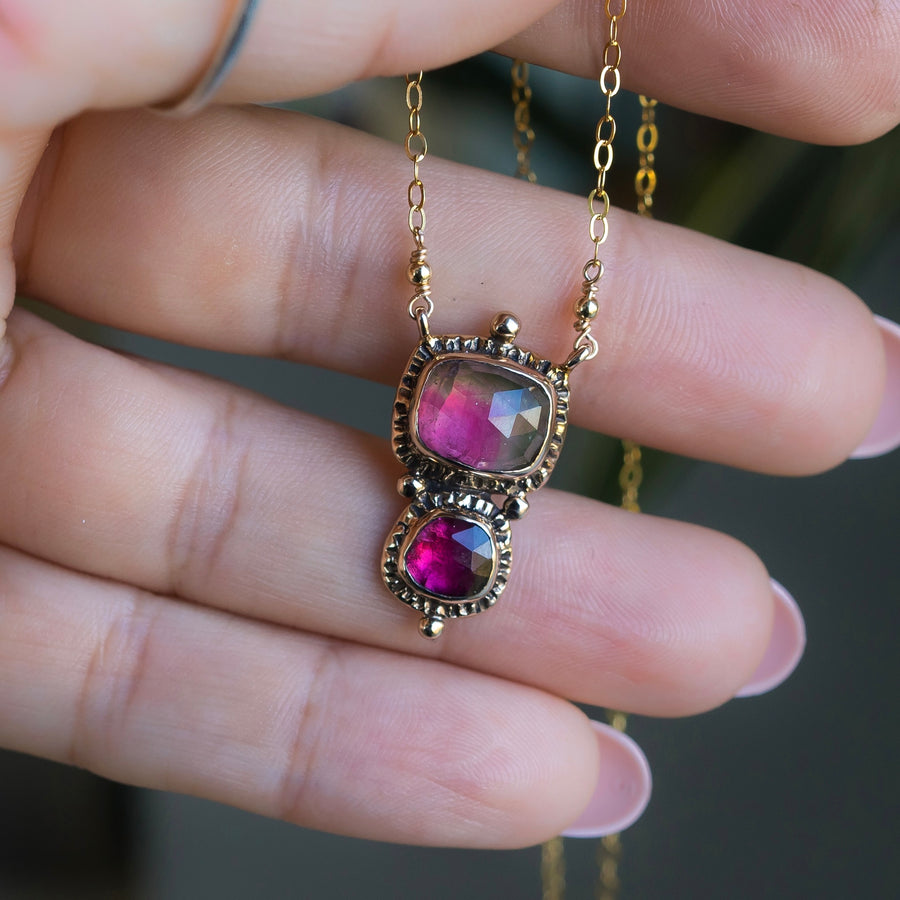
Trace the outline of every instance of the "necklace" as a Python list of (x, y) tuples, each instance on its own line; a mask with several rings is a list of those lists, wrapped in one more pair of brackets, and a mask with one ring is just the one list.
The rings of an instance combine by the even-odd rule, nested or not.
[(512, 560), (511, 523), (528, 512), (528, 495), (546, 483), (560, 454), (568, 421), (570, 372), (597, 354), (598, 345), (590, 330), (599, 310), (597, 295), (604, 268), (599, 252), (608, 235), (609, 198), (605, 185), (612, 162), (616, 125), (610, 105), (620, 86), (618, 26), (627, 4), (615, 13), (605, 0), (610, 32), (603, 53), (599, 82), (606, 109), (596, 125), (593, 158), (598, 180), (588, 198), (590, 216), (588, 230), (594, 252), (582, 268), (582, 290), (574, 305), (576, 335), (571, 352), (560, 366), (517, 344), (520, 322), (513, 314), (502, 310), (493, 319), (488, 336), (434, 335), (429, 323), (435, 309), (425, 240), (425, 187), (419, 171), (428, 149), (421, 122), (423, 72), (406, 77), (406, 100), (410, 120), (404, 147), (414, 169), (407, 191), (409, 228), (414, 244), (406, 274), (415, 291), (408, 303), (408, 314), (417, 324), (420, 338), (400, 382), (394, 406), (393, 449), (409, 472), (398, 482), (398, 491), (411, 501), (389, 533), (381, 562), (384, 582), (397, 598), (422, 614), (418, 626), (423, 637), (439, 638), (446, 620), (474, 615), (494, 606), (509, 580)]

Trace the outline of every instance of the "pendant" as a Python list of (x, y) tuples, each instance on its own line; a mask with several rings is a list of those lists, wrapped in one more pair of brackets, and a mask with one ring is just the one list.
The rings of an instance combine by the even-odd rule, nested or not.
[(519, 323), (510, 313), (495, 316), (489, 337), (431, 336), (424, 317), (419, 319), (421, 339), (400, 382), (394, 406), (393, 450), (409, 472), (398, 482), (398, 491), (411, 501), (387, 537), (382, 563), (383, 580), (397, 598), (422, 614), (419, 631), (427, 638), (440, 637), (445, 619), (464, 617), (484, 611), (496, 602), (509, 580), (512, 557), (510, 521), (522, 517), (528, 509), (526, 494), (544, 485), (556, 462), (565, 437), (568, 409), (568, 367), (559, 367), (516, 345)]

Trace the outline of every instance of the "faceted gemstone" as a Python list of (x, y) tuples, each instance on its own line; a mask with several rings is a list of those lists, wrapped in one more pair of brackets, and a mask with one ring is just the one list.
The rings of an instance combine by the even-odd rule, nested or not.
[(487, 529), (478, 523), (449, 514), (433, 517), (414, 535), (407, 548), (404, 559), (406, 573), (416, 585), (433, 594), (453, 600), (464, 600), (479, 596), (489, 585), (494, 573), (495, 558), (493, 541)]
[(487, 361), (461, 358), (451, 358), (437, 361), (427, 372), (419, 394), (416, 415), (417, 439), (427, 451), (441, 458), (478, 471), (513, 473), (526, 471), (537, 462), (548, 437), (553, 406), (549, 390), (536, 378)]

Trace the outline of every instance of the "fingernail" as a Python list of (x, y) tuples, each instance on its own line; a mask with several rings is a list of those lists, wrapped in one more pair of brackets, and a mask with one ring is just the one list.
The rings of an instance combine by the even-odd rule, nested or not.
[(771, 583), (775, 604), (772, 632), (764, 657), (751, 678), (735, 696), (741, 698), (755, 696), (768, 692), (784, 682), (794, 670), (802, 657), (806, 641), (805, 624), (799, 608), (790, 593), (773, 578)]
[(884, 397), (876, 420), (869, 432), (850, 457), (854, 459), (864, 459), (882, 455), (890, 452), (900, 446), (900, 325), (886, 318), (874, 316), (881, 331), (884, 343), (887, 371)]
[(630, 737), (605, 724), (592, 721), (597, 737), (600, 753), (600, 766), (598, 782), (593, 796), (578, 820), (561, 834), (565, 837), (590, 838), (613, 834), (623, 830), (632, 824), (640, 817), (647, 805), (651, 794), (652, 782), (649, 765), (642, 751)]

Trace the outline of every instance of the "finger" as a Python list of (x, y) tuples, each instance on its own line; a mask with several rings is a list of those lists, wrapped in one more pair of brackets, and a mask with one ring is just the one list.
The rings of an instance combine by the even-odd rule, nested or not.
[[(832, 144), (862, 142), (889, 131), (900, 119), (900, 9), (894, 4), (873, 4), (866, 0), (838, 4), (825, 0), (777, 6), (754, 3), (710, 3), (706, 0), (656, 1), (629, 4), (621, 25), (622, 67), (626, 87), (684, 109), (809, 142)], [(503, 52), (587, 77), (598, 76), (607, 28), (604, 5), (590, 0), (569, 0), (498, 49)], [(850, 21), (854, 38), (847, 39)], [(626, 4), (619, 2), (611, 6), (619, 10)], [(859, 47), (866, 47), (862, 62)]]
[[(403, 191), (409, 177), (403, 151), (336, 126), (273, 110), (219, 111), (179, 128), (146, 114), (91, 117), (70, 125), (51, 149), (22, 212), (16, 247), (22, 290), (84, 317), (178, 341), (232, 351), (283, 356), (393, 382), (414, 343), (415, 329), (406, 316), (405, 256), (409, 246)], [(846, 458), (874, 422), (884, 382), (883, 346), (872, 316), (848, 290), (824, 276), (676, 228), (612, 211), (598, 326), (599, 356), (575, 375), (575, 421), (674, 452), (772, 472), (799, 474), (821, 470)], [(478, 333), (498, 309), (511, 308), (524, 321), (522, 343), (551, 358), (562, 358), (571, 348), (571, 308), (588, 254), (584, 200), (428, 158), (428, 238), (438, 310), (432, 326), (447, 333)]]
[[(74, 7), (66, 0), (6, 1), (2, 16), (5, 88), (0, 105), (0, 121), (8, 128), (54, 124), (89, 108), (144, 105), (183, 93), (208, 63), (236, 0), (134, 0), (126, 4), (110, 0), (85, 0)], [(490, 0), (433, 0), (419, 4), (413, 13), (399, 1), (323, 3), (269, 0), (260, 4), (234, 72), (221, 95), (225, 99), (280, 99), (319, 93), (390, 69), (395, 75), (427, 55), (429, 66), (441, 66), (485, 50), (529, 24), (553, 6), (554, 0)]]
[[(5, 323), (15, 296), (15, 267), (13, 258), (12, 245), (16, 219), (23, 197), (32, 179), (39, 160), (45, 149), (50, 135), (50, 129), (31, 129), (17, 134), (0, 135), (0, 342), (5, 331)], [(0, 13), (0, 27), (2, 27), (2, 13)]]
[(514, 576), (497, 609), (455, 626), (437, 647), (419, 638), (413, 613), (388, 594), (380, 579), (382, 541), (405, 504), (391, 490), (398, 472), (382, 442), (278, 407), (208, 379), (142, 364), (82, 343), (29, 316), (16, 313), (9, 329), (16, 358), (0, 396), (0, 480), (5, 486), (0, 541), (73, 568), (286, 625), (417, 654), (441, 654), (445, 659), (587, 702), (659, 715), (680, 715), (720, 704), (744, 685), (764, 654), (772, 627), (773, 603), (767, 575), (755, 556), (735, 541), (705, 530), (617, 510), (583, 499), (544, 491), (528, 517), (514, 527)]
[(448, 665), (298, 633), (161, 598), (103, 580), (77, 575), (0, 547), (0, 745), (82, 766), (119, 781), (198, 795), (306, 826), (367, 838), (422, 844), (503, 847), (528, 845), (555, 834), (574, 821), (591, 796), (598, 777), (598, 753), (611, 756), (617, 749), (607, 734), (595, 731), (578, 710), (541, 692)]
[[(776, 16), (764, 5), (655, 2), (632, 5), (623, 20), (624, 68), (628, 85), (685, 108), (805, 139), (831, 142), (861, 140), (888, 129), (897, 119), (899, 11), (893, 6), (859, 0), (838, 6), (825, 0), (810, 3), (780, 7)], [(168, 0), (145, 0), (124, 4), (101, 0), (78, 4), (77, 11), (63, 0), (4, 4), (5, 90), (0, 106), (0, 120), (8, 127), (54, 124), (86, 108), (139, 105), (182, 93), (207, 64), (231, 4), (226, 0), (203, 0), (189, 4)], [(396, 0), (319, 4), (271, 0), (262, 4), (236, 70), (221, 96), (230, 100), (284, 99), (328, 90), (363, 77), (438, 67), (505, 41), (552, 9), (554, 0), (434, 1), (418, 4), (413, 15)], [(503, 48), (567, 70), (596, 77), (607, 30), (603, 5), (581, 0), (564, 4)], [(853, 22), (853, 41), (847, 38), (847, 22)]]

